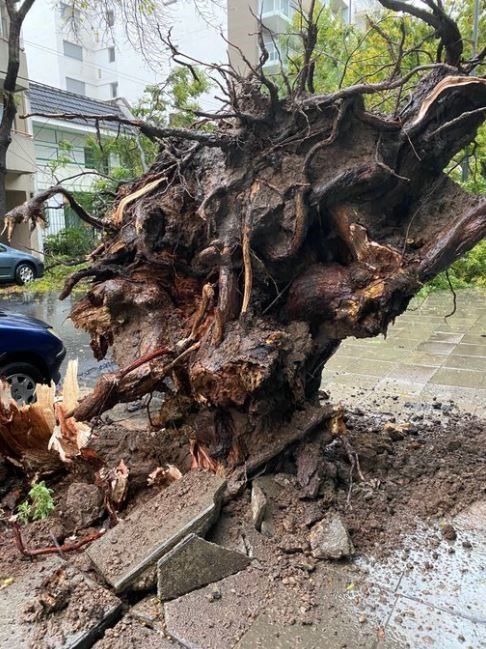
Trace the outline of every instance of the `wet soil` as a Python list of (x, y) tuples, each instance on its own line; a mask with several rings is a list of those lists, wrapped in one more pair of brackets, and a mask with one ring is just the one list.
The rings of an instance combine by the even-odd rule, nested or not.
[[(366, 414), (358, 409), (347, 413), (348, 449), (338, 438), (330, 443), (328, 434), (316, 434), (308, 441), (319, 454), (319, 462), (312, 465), (313, 481), (318, 475), (318, 486), (303, 487), (302, 445), (287, 450), (278, 460), (267, 467), (271, 474), (262, 478), (274, 486), (269, 491), (269, 510), (261, 533), (255, 531), (251, 521), (250, 485), (236, 498), (227, 503), (210, 539), (248, 553), (264, 565), (270, 582), (294, 585), (302, 602), (301, 619), (313, 618), (314, 590), (307, 577), (322, 563), (310, 555), (309, 534), (314, 524), (330, 511), (338, 513), (347, 527), (358, 555), (387, 556), (399, 547), (403, 538), (424, 522), (444, 531), (454, 515), (486, 495), (485, 421), (453, 409), (424, 416), (410, 413), (403, 422), (391, 414)], [(123, 457), (133, 470), (134, 479), (122, 517), (155, 494), (160, 487), (148, 487), (146, 479), (155, 466), (168, 461), (187, 471), (188, 457), (184, 440), (175, 440), (174, 436), (154, 433), (135, 433), (115, 425), (97, 428), (97, 450), (110, 465)], [(67, 493), (71, 483), (91, 483), (92, 469), (79, 467), (69, 474), (48, 480), (49, 486), (54, 489), (56, 509), (49, 519), (23, 526), (24, 541), (32, 548), (65, 542), (75, 530), (63, 513)], [(12, 470), (2, 466), (5, 476), (2, 507), (7, 512), (0, 524), (0, 581), (39, 569), (45, 559), (41, 557), (30, 559), (21, 556), (15, 546), (12, 533), (6, 521), (9, 507), (25, 498), (27, 485)], [(98, 578), (83, 550), (65, 555), (71, 562), (94, 579)], [(105, 514), (88, 528), (76, 530), (78, 538), (109, 524)], [(350, 447), (357, 455), (363, 480), (359, 476), (358, 466), (350, 463)], [(291, 605), (281, 616), (287, 622), (294, 615)], [(438, 531), (437, 543), (443, 542)]]
[[(294, 543), (291, 538), (296, 530), (306, 530), (330, 509), (341, 513), (358, 553), (372, 550), (384, 553), (394, 549), (400, 536), (414, 528), (418, 520), (443, 519), (456, 513), (486, 494), (485, 420), (457, 411), (444, 416), (411, 415), (408, 421), (397, 421), (396, 416), (385, 414), (368, 415), (357, 409), (346, 414), (346, 422), (351, 448), (356, 452), (364, 481), (360, 479), (358, 466), (352, 467), (349, 454), (339, 440), (321, 446), (318, 488), (310, 499), (308, 489), (299, 484), (298, 459), (301, 448), (289, 449), (270, 469), (277, 474), (278, 494), (272, 524), (275, 529), (271, 536), (284, 537), (283, 542)], [(110, 466), (114, 466), (123, 458), (130, 470), (130, 492), (125, 508), (128, 512), (155, 493), (147, 484), (148, 475), (157, 467), (169, 462), (177, 465), (184, 471), (188, 469), (189, 457), (185, 441), (167, 432), (159, 433), (128, 430), (116, 425), (97, 428), (93, 446), (100, 458)], [(59, 542), (73, 533), (91, 532), (93, 528), (74, 530), (69, 517), (62, 517), (67, 491), (72, 483), (93, 483), (93, 467), (80, 465), (68, 475), (46, 481), (54, 491), (56, 511), (45, 521), (31, 523), (24, 528), (25, 539), (32, 545), (42, 545), (54, 538)], [(2, 506), (6, 514), (25, 497), (26, 484), (2, 464), (5, 477)], [(246, 519), (250, 519), (249, 492), (249, 488), (229, 508), (239, 510)], [(305, 444), (319, 453), (319, 434)], [(2, 546), (8, 534), (4, 516), (0, 542)], [(84, 489), (79, 489), (79, 497), (84, 498)], [(101, 516), (99, 523), (107, 522)]]

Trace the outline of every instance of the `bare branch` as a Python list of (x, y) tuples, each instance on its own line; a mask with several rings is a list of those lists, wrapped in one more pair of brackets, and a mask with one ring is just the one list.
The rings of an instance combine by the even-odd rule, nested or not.
[(395, 11), (407, 13), (422, 20), (427, 24), (433, 27), (436, 31), (446, 52), (446, 63), (459, 69), (463, 50), (463, 43), (460, 31), (455, 21), (447, 15), (443, 8), (441, 3), (437, 3), (432, 0), (424, 0), (431, 9), (431, 12), (426, 11), (415, 4), (409, 3), (402, 0), (379, 0), (380, 4), (389, 9)]
[(388, 90), (392, 90), (403, 85), (408, 81), (416, 74), (423, 71), (430, 71), (436, 69), (457, 73), (457, 69), (451, 66), (444, 64), (427, 64), (416, 67), (399, 79), (391, 81), (389, 80), (372, 84), (358, 84), (344, 88), (328, 95), (316, 95), (303, 100), (302, 103), (305, 107), (318, 107), (322, 108), (331, 104), (340, 99), (344, 99), (358, 95), (372, 94)]
[(181, 128), (159, 127), (141, 120), (124, 118), (117, 114), (105, 115), (87, 115), (80, 113), (54, 113), (32, 112), (22, 116), (23, 120), (32, 117), (42, 117), (69, 121), (82, 119), (86, 121), (93, 120), (96, 122), (112, 122), (136, 128), (143, 134), (152, 140), (160, 140), (170, 138), (182, 139), (195, 141), (210, 147), (226, 147), (234, 143), (234, 139), (230, 137), (216, 136), (209, 133), (204, 133), (193, 130)]

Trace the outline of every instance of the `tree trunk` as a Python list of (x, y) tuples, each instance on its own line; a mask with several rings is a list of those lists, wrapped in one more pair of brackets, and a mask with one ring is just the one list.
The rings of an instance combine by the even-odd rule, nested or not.
[(15, 96), (20, 65), (20, 38), (22, 23), (35, 0), (25, 0), (17, 10), (15, 0), (6, 0), (6, 6), (8, 17), (8, 59), (3, 86), (3, 111), (0, 123), (0, 232), (3, 228), (3, 221), (6, 214), (6, 186), (7, 164), (7, 154), (11, 139), (11, 135), (17, 110)]
[(446, 64), (431, 65), (396, 120), (365, 111), (363, 95), (402, 85), (413, 76), (383, 84), (353, 86), (325, 96), (311, 96), (303, 90), (312, 87), (312, 65), (306, 65), (297, 93), (280, 100), (276, 87), (263, 73), (263, 60), (232, 96), (232, 109), (213, 131), (159, 131), (164, 143), (158, 160), (147, 174), (121, 192), (114, 212), (105, 223), (112, 229), (93, 257), (93, 265), (70, 278), (63, 296), (81, 279), (91, 275), (94, 284), (76, 305), (71, 316), (75, 324), (91, 334), (93, 352), (101, 360), (112, 345), (114, 358), (122, 370), (104, 378), (75, 411), (76, 418), (87, 420), (121, 401), (129, 401), (156, 390), (166, 394), (159, 419), (160, 426), (176, 426), (189, 437), (196, 464), (224, 471), (251, 459), (263, 444), (276, 443), (281, 427), (301, 426), (306, 414), (314, 421), (322, 368), (346, 336), (367, 337), (385, 333), (390, 322), (403, 311), (419, 288), (482, 238), (486, 230), (486, 200), (466, 193), (442, 172), (449, 160), (472, 140), (486, 113), (486, 81)]

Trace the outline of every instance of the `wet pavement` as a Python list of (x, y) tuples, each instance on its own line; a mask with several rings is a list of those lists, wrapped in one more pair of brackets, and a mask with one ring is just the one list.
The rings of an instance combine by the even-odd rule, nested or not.
[(481, 649), (486, 647), (486, 501), (479, 501), (452, 520), (457, 536), (456, 540), (446, 540), (442, 533), (443, 522), (428, 527), (421, 523), (414, 534), (406, 537), (394, 554), (385, 559), (360, 556), (352, 562), (321, 562), (305, 577), (311, 585), (314, 594), (311, 618), (303, 622), (308, 607), (293, 579), (269, 580), (257, 557), (254, 567), (165, 604), (165, 619), (168, 632), (184, 646), (193, 649), (256, 649), (260, 648), (285, 649)]
[(415, 299), (405, 313), (389, 329), (386, 339), (382, 336), (369, 339), (347, 339), (328, 363), (323, 375), (323, 388), (330, 393), (331, 399), (373, 410), (394, 410), (395, 396), (415, 407), (454, 402), (461, 409), (482, 416), (486, 415), (486, 289), (458, 291), (456, 313), (448, 318), (444, 317), (452, 311), (452, 298), (449, 292), (432, 293), (424, 300)]

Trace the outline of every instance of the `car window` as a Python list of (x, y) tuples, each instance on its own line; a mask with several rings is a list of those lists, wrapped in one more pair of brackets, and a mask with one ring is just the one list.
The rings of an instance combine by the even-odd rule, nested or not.
[(0, 244), (0, 253), (6, 252), (6, 248)]

